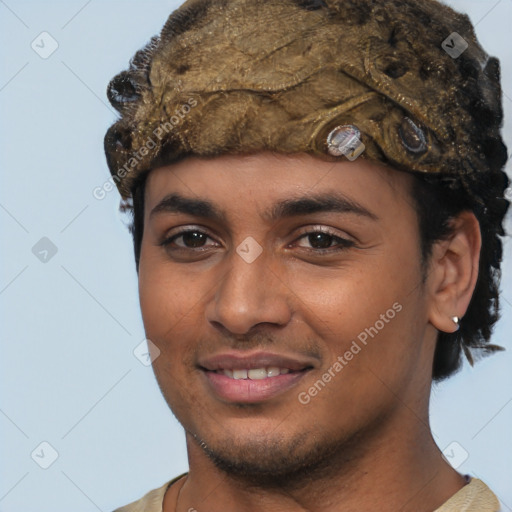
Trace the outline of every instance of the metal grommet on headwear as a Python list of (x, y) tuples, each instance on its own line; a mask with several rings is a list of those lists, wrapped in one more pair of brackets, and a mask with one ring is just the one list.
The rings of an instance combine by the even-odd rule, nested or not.
[(327, 149), (328, 153), (334, 156), (340, 156), (345, 155), (348, 159), (353, 160), (364, 151), (364, 144), (360, 141), (361, 134), (358, 128), (353, 125), (340, 125), (331, 130), (327, 137)]
[(422, 154), (428, 149), (426, 137), (423, 131), (413, 120), (405, 116), (398, 130), (403, 146), (409, 151), (416, 154)]

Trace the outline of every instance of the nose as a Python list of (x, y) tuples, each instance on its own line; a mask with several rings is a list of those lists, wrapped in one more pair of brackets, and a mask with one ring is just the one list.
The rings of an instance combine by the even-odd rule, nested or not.
[(234, 252), (226, 262), (226, 270), (221, 272), (215, 292), (208, 304), (206, 310), (206, 316), (208, 321), (218, 328), (221, 326), (234, 334), (243, 335), (250, 331), (255, 325), (263, 323), (273, 324), (281, 327), (289, 322), (292, 315), (291, 304), (291, 291), (284, 281), (284, 277), (275, 264), (271, 267), (271, 259), (263, 252), (257, 259), (249, 263), (242, 258), (239, 254)]

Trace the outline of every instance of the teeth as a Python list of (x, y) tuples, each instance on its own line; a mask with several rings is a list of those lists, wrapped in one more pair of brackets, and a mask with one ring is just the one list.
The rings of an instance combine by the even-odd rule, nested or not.
[(267, 372), (265, 368), (259, 368), (257, 369), (250, 369), (248, 372), (248, 377), (249, 379), (258, 380), (267, 378)]
[[(280, 368), (276, 367), (270, 367), (268, 368), (267, 369), (267, 375), (268, 377), (272, 377), (276, 376), (280, 374)], [(283, 369), (283, 373), (284, 371), (286, 369)]]
[(286, 374), (291, 371), (287, 368), (270, 367), (266, 368), (262, 368), (250, 369), (242, 369), (228, 370), (230, 369), (217, 370), (217, 373), (222, 374), (234, 379), (242, 379), (261, 380), (266, 378), (275, 377), (282, 374)]

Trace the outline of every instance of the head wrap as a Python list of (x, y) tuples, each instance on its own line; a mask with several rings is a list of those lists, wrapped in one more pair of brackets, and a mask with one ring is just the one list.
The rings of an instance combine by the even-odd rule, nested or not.
[(402, 171), (445, 174), (447, 186), (463, 186), (476, 202), (491, 207), (507, 178), (502, 169), (508, 155), (500, 134), (502, 115), (499, 60), (488, 56), (477, 41), (469, 18), (434, 0), (198, 0), (188, 0), (170, 15), (160, 34), (134, 55), (128, 69), (114, 77), (107, 88), (108, 99), (121, 115), (106, 133), (104, 146), (109, 169), (123, 199), (128, 201), (138, 180), (155, 167), (170, 164), (190, 155), (212, 157), (224, 154), (246, 154), (264, 150), (286, 153), (306, 152), (329, 161), (358, 157), (384, 163)]

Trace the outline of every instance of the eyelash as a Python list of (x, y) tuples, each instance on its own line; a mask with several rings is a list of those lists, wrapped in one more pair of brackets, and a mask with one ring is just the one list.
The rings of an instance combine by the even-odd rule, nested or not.
[[(338, 245), (342, 247), (335, 249), (330, 248), (324, 249), (305, 249), (318, 254), (337, 253), (345, 250), (355, 245), (355, 243), (347, 239), (338, 236), (329, 230), (325, 229), (316, 229), (318, 230), (309, 231), (302, 233), (297, 240), (301, 240), (309, 235), (320, 233), (329, 236), (338, 241)], [(183, 230), (171, 236), (166, 238), (157, 245), (159, 245), (174, 251), (185, 252), (191, 251), (196, 253), (208, 251), (208, 248), (201, 248), (173, 247), (169, 247), (175, 240), (188, 233), (199, 233), (208, 237), (211, 238), (207, 233), (199, 229), (186, 229), (188, 230)]]

